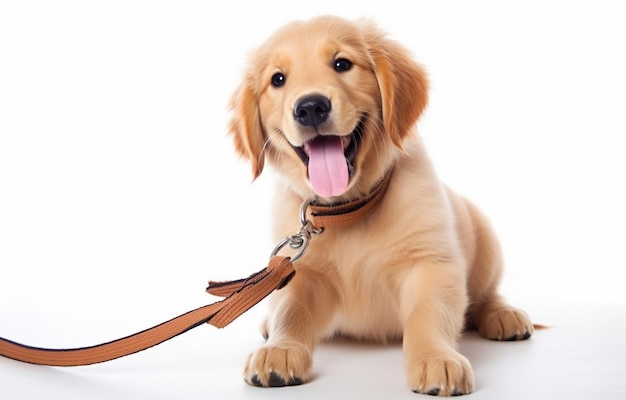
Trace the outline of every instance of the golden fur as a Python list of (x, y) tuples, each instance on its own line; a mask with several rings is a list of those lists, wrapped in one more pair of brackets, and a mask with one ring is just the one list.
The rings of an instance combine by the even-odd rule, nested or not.
[[(248, 358), (244, 373), (246, 382), (259, 386), (282, 386), (302, 383), (310, 378), (313, 348), (319, 341), (339, 334), (363, 339), (383, 341), (402, 339), (408, 383), (413, 392), (454, 396), (471, 392), (475, 384), (469, 361), (458, 352), (457, 341), (465, 325), (476, 327), (482, 336), (497, 340), (527, 339), (534, 331), (527, 314), (506, 304), (497, 291), (502, 268), (501, 250), (488, 222), (475, 206), (443, 185), (438, 178), (413, 127), (427, 104), (428, 82), (424, 71), (399, 44), (390, 40), (369, 21), (349, 21), (334, 17), (321, 17), (284, 26), (254, 52), (242, 83), (232, 98), (233, 117), (230, 126), (237, 152), (250, 161), (255, 178), (262, 172), (266, 160), (283, 178), (276, 189), (274, 233), (277, 241), (299, 230), (298, 209), (304, 198), (324, 203), (340, 202), (362, 197), (392, 168), (391, 182), (381, 204), (370, 216), (349, 227), (330, 229), (314, 237), (306, 254), (295, 264), (297, 272), (291, 283), (271, 296), (271, 312), (263, 328), (267, 343)], [(307, 167), (294, 149), (317, 135), (349, 135), (362, 120), (364, 124), (348, 187), (343, 194), (326, 197), (316, 195), (307, 176)], [(294, 118), (294, 105), (303, 95), (322, 94), (333, 101), (328, 120), (316, 127), (304, 126)], [(349, 69), (338, 71), (334, 63), (345, 59), (353, 63)], [(271, 84), (277, 73), (285, 79), (279, 86)]]

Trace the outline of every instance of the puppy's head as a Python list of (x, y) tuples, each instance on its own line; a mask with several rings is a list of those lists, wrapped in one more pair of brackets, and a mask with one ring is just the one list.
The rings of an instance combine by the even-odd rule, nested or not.
[(397, 43), (390, 40), (370, 22), (352, 22), (334, 17), (319, 17), (308, 21), (292, 23), (279, 30), (253, 54), (242, 83), (231, 99), (233, 114), (229, 127), (238, 153), (251, 162), (254, 178), (261, 174), (266, 159), (287, 177), (293, 189), (303, 198), (316, 197), (326, 201), (345, 200), (364, 195), (388, 170), (427, 103), (427, 80), (424, 72)]

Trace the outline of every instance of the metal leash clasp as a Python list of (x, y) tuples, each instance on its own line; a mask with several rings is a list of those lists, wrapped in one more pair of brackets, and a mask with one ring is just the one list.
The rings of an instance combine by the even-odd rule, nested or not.
[(295, 255), (291, 257), (291, 262), (295, 263), (305, 252), (311, 239), (312, 235), (318, 235), (324, 232), (324, 227), (319, 228), (314, 226), (311, 221), (307, 219), (306, 212), (312, 200), (305, 200), (300, 207), (299, 215), (301, 226), (297, 233), (285, 238), (279, 242), (271, 253), (270, 258), (277, 255), (285, 246), (289, 245), (289, 247), (297, 251)]

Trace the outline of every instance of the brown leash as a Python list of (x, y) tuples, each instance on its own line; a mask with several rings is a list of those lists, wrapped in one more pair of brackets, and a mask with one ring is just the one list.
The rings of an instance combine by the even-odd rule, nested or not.
[(24, 345), (0, 338), (0, 354), (6, 357), (33, 364), (56, 366), (76, 366), (93, 364), (108, 361), (144, 350), (170, 339), (195, 327), (208, 322), (216, 327), (221, 328), (227, 325), (274, 290), (286, 284), (295, 272), (289, 258), (276, 256), (271, 258), (268, 267), (252, 276), (235, 292), (224, 300), (193, 310), (161, 324), (130, 336), (106, 343), (90, 347), (71, 349), (44, 349)]
[[(277, 245), (273, 252), (267, 267), (245, 279), (226, 282), (210, 282), (206, 292), (226, 299), (193, 310), (151, 328), (117, 340), (89, 347), (66, 349), (50, 349), (28, 346), (0, 337), (0, 355), (16, 360), (33, 364), (52, 366), (79, 366), (105, 362), (141, 351), (159, 344), (207, 322), (218, 328), (223, 328), (274, 291), (284, 287), (296, 273), (293, 264), (304, 253), (312, 234), (321, 234), (326, 227), (330, 228), (346, 226), (364, 217), (374, 210), (382, 198), (390, 179), (389, 172), (382, 181), (364, 198), (354, 201), (337, 205), (317, 205), (304, 202), (300, 212), (302, 227), (298, 233), (285, 239)], [(287, 257), (276, 255), (286, 245), (299, 251), (294, 257)], [(311, 209), (311, 222), (307, 217), (307, 208)]]

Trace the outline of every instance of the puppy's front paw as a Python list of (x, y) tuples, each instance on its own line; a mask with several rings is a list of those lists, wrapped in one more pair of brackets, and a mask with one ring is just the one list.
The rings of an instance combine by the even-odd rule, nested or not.
[(408, 377), (410, 386), (414, 393), (426, 394), (434, 396), (455, 396), (472, 393), (474, 385), (474, 379), (472, 369), (468, 360), (456, 351), (451, 350), (426, 357), (415, 358), (409, 361), (408, 368)]
[(248, 384), (261, 387), (277, 387), (297, 385), (307, 382), (312, 364), (312, 356), (310, 351), (303, 345), (299, 343), (293, 342), (279, 345), (268, 345), (261, 348), (249, 356), (247, 362), (244, 372), (244, 379)]
[(483, 336), (492, 340), (505, 341), (524, 340), (530, 338), (534, 331), (532, 322), (525, 312), (513, 307), (509, 306), (494, 310), (488, 313), (479, 327), (479, 333)]

